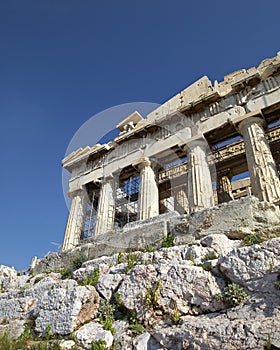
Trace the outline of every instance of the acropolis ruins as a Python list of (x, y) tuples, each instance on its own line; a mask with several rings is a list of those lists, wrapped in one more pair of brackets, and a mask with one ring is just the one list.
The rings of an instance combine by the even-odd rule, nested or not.
[(180, 215), (188, 215), (206, 208), (246, 196), (255, 196), (261, 201), (279, 204), (280, 198), (279, 166), (280, 160), (280, 51), (276, 57), (264, 60), (257, 68), (243, 69), (225, 76), (222, 82), (215, 81), (213, 85), (206, 75), (180, 92), (144, 118), (136, 111), (127, 117), (116, 126), (120, 133), (111, 142), (78, 149), (63, 160), (63, 167), (71, 173), (69, 184), (69, 195), (72, 201), (62, 247), (63, 251), (72, 249), (88, 239), (94, 239), (103, 234), (121, 231), (134, 223), (140, 224), (152, 218), (159, 217), (170, 212), (176, 212)]

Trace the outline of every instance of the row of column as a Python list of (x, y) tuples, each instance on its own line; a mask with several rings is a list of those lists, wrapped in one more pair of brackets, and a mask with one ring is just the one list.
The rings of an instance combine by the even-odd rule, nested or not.
[[(252, 190), (254, 195), (262, 201), (274, 202), (279, 200), (280, 196), (280, 183), (277, 170), (263, 127), (264, 119), (257, 117), (251, 117), (244, 120), (238, 125), (238, 129), (243, 137), (244, 141), (249, 173), (250, 173)], [(208, 149), (207, 142), (201, 137), (197, 137), (185, 146), (189, 162), (188, 165), (188, 191), (187, 200), (182, 191), (176, 194), (178, 201), (176, 206), (186, 206), (186, 200), (188, 201), (189, 211), (194, 212), (214, 205), (214, 199), (211, 176), (208, 160)], [(136, 165), (140, 171), (140, 181), (138, 203), (138, 220), (144, 220), (159, 215), (159, 196), (157, 180), (157, 166), (147, 158), (142, 158)], [(113, 175), (103, 179), (99, 200), (95, 230), (95, 236), (109, 231), (114, 228), (115, 197), (116, 183)], [(62, 250), (72, 249), (78, 243), (83, 227), (83, 219), (85, 216), (85, 201), (82, 197), (82, 189), (73, 194), (72, 202), (65, 234)], [(233, 198), (231, 191), (231, 186), (228, 174), (224, 173), (219, 175), (217, 182), (217, 188), (219, 201), (227, 201)]]

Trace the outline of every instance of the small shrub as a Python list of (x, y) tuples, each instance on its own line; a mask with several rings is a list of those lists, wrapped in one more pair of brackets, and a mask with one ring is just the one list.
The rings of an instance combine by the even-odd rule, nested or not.
[(212, 270), (212, 266), (209, 264), (210, 265), (202, 264), (201, 263), (201, 267), (206, 271), (211, 271)]
[(128, 273), (135, 265), (138, 260), (138, 255), (134, 253), (130, 252), (129, 252), (126, 257), (127, 265), (125, 269), (124, 268), (124, 273)]
[(145, 298), (145, 307), (151, 308), (154, 309), (157, 307), (157, 304), (160, 297), (160, 290), (162, 283), (160, 279), (157, 282), (156, 288), (151, 288), (147, 290)]
[(107, 301), (103, 299), (101, 299), (99, 307), (99, 322), (104, 325), (104, 329), (110, 331), (113, 335), (115, 334), (115, 330), (113, 325), (114, 319), (113, 317), (115, 310), (114, 306), (112, 305)]
[(71, 279), (72, 277), (71, 269), (69, 268), (64, 268), (59, 271), (61, 274), (61, 278), (64, 279)]
[(101, 340), (95, 341), (94, 340), (91, 344), (91, 348), (89, 349), (94, 350), (107, 350), (106, 344), (105, 341), (100, 339)]
[(238, 285), (234, 283), (231, 283), (224, 289), (221, 295), (218, 295), (218, 298), (231, 305), (232, 306), (236, 306), (242, 303), (247, 297), (247, 295), (243, 288)]
[(180, 312), (178, 310), (177, 305), (174, 309), (172, 316), (172, 321), (176, 324), (178, 324), (179, 321), (181, 316)]
[(33, 332), (28, 324), (25, 328), (24, 331), (19, 338), (19, 340), (25, 341), (30, 340), (34, 339), (33, 338)]
[(81, 285), (85, 286), (87, 285), (96, 286), (97, 283), (100, 276), (100, 268), (98, 267), (96, 268), (95, 268), (93, 272), (90, 276), (91, 277), (85, 276), (82, 282), (81, 281)]
[(204, 257), (202, 260), (202, 262), (208, 261), (210, 260), (214, 260), (218, 258), (214, 252), (208, 252)]
[(51, 327), (49, 323), (46, 328), (44, 336), (44, 340), (48, 341), (50, 340), (52, 336), (51, 331)]
[(161, 245), (162, 248), (166, 248), (173, 247), (174, 245), (174, 237), (172, 235), (168, 234), (166, 238), (163, 241)]
[(37, 276), (34, 281), (34, 285), (35, 284), (42, 280), (45, 276)]
[(188, 260), (195, 264), (195, 262), (192, 252), (190, 252), (187, 258), (187, 260)]
[(123, 256), (124, 258), (124, 252), (120, 252), (118, 253), (117, 264), (120, 264), (124, 262)]
[(252, 245), (261, 243), (262, 241), (260, 237), (253, 233), (251, 234), (249, 234), (245, 236), (243, 240), (243, 244), (246, 246), (250, 246)]
[(75, 256), (72, 261), (72, 269), (75, 270), (79, 269), (85, 261), (89, 260), (88, 259), (85, 254), (80, 254), (76, 256)]
[(145, 332), (145, 329), (143, 325), (137, 322), (132, 324), (129, 327), (129, 329), (133, 335), (138, 336), (136, 335), (140, 335)]
[(274, 262), (272, 261), (270, 262), (269, 263), (269, 271), (272, 272), (274, 267)]

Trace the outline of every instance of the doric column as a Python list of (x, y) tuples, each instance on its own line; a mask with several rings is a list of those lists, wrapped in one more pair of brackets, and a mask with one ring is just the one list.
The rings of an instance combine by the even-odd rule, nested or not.
[(231, 178), (229, 170), (224, 170), (226, 171), (222, 171), (217, 174), (217, 189), (218, 203), (228, 202), (229, 201), (234, 199), (233, 192), (232, 194)]
[(138, 169), (140, 169), (140, 183), (139, 187), (138, 208), (138, 220), (143, 220), (151, 218), (151, 217), (159, 215), (159, 195), (156, 174), (153, 168), (152, 162), (147, 158), (143, 158), (137, 165)]
[(64, 239), (62, 247), (62, 251), (72, 249), (79, 244), (80, 238), (83, 232), (84, 224), (85, 222), (86, 208), (88, 197), (86, 189), (84, 187), (81, 189), (74, 192), (68, 195), (72, 198), (72, 200), (68, 220), (65, 232)]
[(102, 234), (114, 229), (115, 209), (115, 202), (116, 180), (112, 175), (107, 177), (102, 180), (102, 186), (100, 192), (98, 205), (97, 216), (94, 233), (94, 237), (95, 236)]
[(204, 208), (210, 207), (214, 205), (214, 200), (211, 177), (207, 156), (208, 145), (204, 138), (201, 137), (191, 141), (186, 146), (188, 161), (188, 197), (190, 212), (194, 212)]
[(251, 184), (253, 195), (257, 197), (262, 201), (274, 202), (279, 200), (280, 196), (280, 183), (276, 165), (269, 147), (268, 141), (265, 136), (264, 127), (263, 129), (264, 120), (259, 117), (249, 117), (241, 122), (238, 127), (241, 134), (242, 134), (244, 141), (248, 168), (251, 179)]
[(187, 192), (185, 186), (180, 186), (182, 187), (177, 187), (172, 190), (174, 199), (174, 210), (178, 212), (180, 214), (188, 214), (189, 212), (189, 204), (187, 196)]

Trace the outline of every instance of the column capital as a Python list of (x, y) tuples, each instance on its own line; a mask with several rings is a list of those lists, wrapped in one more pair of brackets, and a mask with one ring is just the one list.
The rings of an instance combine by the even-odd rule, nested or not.
[(238, 124), (237, 128), (240, 133), (243, 134), (244, 130), (248, 127), (255, 123), (263, 127), (265, 127), (266, 122), (265, 121), (260, 115), (255, 115), (257, 116), (251, 116), (243, 120)]
[(186, 143), (183, 149), (186, 152), (190, 151), (194, 148), (198, 146), (203, 149), (206, 150), (206, 148), (210, 148), (209, 147), (207, 140), (204, 138), (205, 137), (201, 135), (193, 137), (190, 141), (189, 141)]
[(146, 167), (152, 167), (153, 163), (148, 157), (143, 157), (139, 159), (139, 160), (132, 164), (132, 166), (139, 170), (140, 170)]
[(80, 195), (86, 191), (86, 189), (84, 185), (83, 185), (78, 188), (72, 191), (67, 193), (68, 197), (72, 199), (77, 196)]

